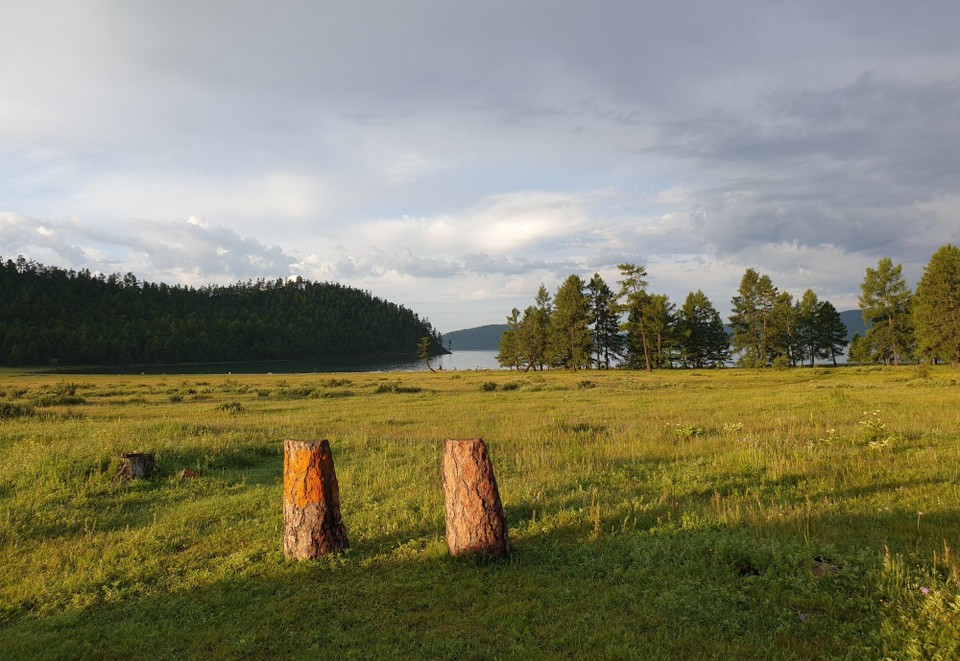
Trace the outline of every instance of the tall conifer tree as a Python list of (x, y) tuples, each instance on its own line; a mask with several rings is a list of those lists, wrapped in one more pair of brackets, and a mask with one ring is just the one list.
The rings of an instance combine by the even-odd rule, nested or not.
[(941, 360), (960, 367), (960, 249), (950, 243), (937, 250), (926, 267), (917, 288), (913, 314), (918, 350), (923, 355), (932, 360)]
[(700, 368), (711, 366), (720, 367), (730, 358), (730, 341), (719, 313), (704, 293), (699, 290), (689, 293), (678, 315), (678, 340), (681, 352), (681, 359), (684, 365)]
[(554, 299), (553, 313), (550, 320), (548, 340), (548, 350), (551, 365), (575, 370), (589, 365), (592, 342), (592, 337), (589, 326), (590, 320), (589, 300), (584, 291), (585, 283), (578, 275), (571, 275), (559, 287)]
[(903, 278), (901, 265), (894, 266), (892, 260), (888, 257), (881, 258), (876, 269), (868, 268), (861, 284), (861, 293), (859, 303), (867, 330), (866, 336), (878, 353), (878, 357), (888, 364), (899, 365), (902, 359), (909, 351), (913, 343), (910, 313), (911, 293)]
[(643, 322), (649, 298), (646, 288), (648, 284), (646, 270), (643, 266), (629, 263), (618, 264), (621, 278), (618, 282), (621, 287), (618, 298), (624, 299), (619, 308), (628, 316), (621, 328), (626, 332), (627, 354), (627, 365), (634, 368), (642, 367), (648, 371), (652, 371), (651, 350), (647, 325)]
[(587, 288), (592, 316), (594, 362), (598, 367), (602, 366), (609, 369), (611, 361), (617, 359), (622, 351), (623, 341), (620, 335), (619, 316), (615, 294), (599, 274), (595, 273), (588, 284)]
[(732, 300), (734, 313), (730, 318), (733, 334), (732, 342), (734, 350), (740, 352), (738, 363), (743, 366), (760, 367), (768, 365), (771, 358), (771, 329), (772, 315), (779, 293), (778, 289), (774, 287), (769, 276), (760, 274), (752, 268), (748, 268), (741, 280), (737, 295)]

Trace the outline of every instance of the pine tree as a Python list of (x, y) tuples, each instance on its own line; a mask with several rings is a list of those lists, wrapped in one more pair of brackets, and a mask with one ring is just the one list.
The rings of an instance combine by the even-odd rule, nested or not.
[(811, 368), (815, 365), (815, 358), (823, 357), (819, 339), (817, 314), (820, 303), (815, 293), (811, 289), (807, 289), (798, 303), (796, 309), (796, 329), (799, 351), (798, 360), (804, 360), (809, 359)]
[(648, 297), (644, 306), (643, 323), (645, 327), (646, 335), (650, 340), (651, 354), (652, 367), (659, 368), (671, 367), (673, 361), (676, 345), (676, 320), (675, 305), (670, 302), (667, 295), (656, 294)]
[(769, 357), (774, 364), (778, 366), (796, 365), (800, 351), (796, 329), (797, 325), (797, 309), (794, 305), (792, 295), (787, 292), (778, 292), (775, 297), (773, 308), (770, 315), (766, 333), (767, 339), (766, 343)]
[(519, 309), (513, 308), (512, 313), (506, 318), (508, 327), (502, 334), (499, 341), (499, 350), (497, 356), (498, 363), (502, 366), (520, 370), (523, 363), (521, 353)]
[(584, 292), (585, 284), (582, 278), (576, 275), (571, 275), (559, 287), (554, 299), (554, 305), (549, 327), (548, 344), (548, 351), (552, 365), (576, 370), (589, 365), (592, 342), (592, 338), (589, 326), (590, 318), (589, 300)]
[(730, 357), (730, 341), (719, 314), (705, 294), (700, 290), (689, 293), (678, 315), (678, 339), (681, 359), (684, 365), (700, 368), (710, 366), (721, 367)]
[(910, 313), (911, 293), (902, 277), (902, 265), (894, 266), (892, 261), (888, 256), (879, 260), (877, 269), (867, 268), (864, 279), (861, 284), (861, 293), (859, 303), (867, 329), (866, 337), (886, 364), (900, 365), (901, 360), (909, 351), (913, 342)]
[(647, 327), (644, 323), (644, 313), (648, 303), (649, 295), (646, 290), (647, 285), (645, 268), (640, 265), (626, 263), (617, 265), (622, 278), (618, 282), (621, 287), (618, 299), (625, 299), (620, 305), (620, 310), (628, 315), (626, 321), (621, 328), (626, 332), (627, 366), (637, 368), (641, 366), (648, 371), (652, 370), (650, 341), (647, 332)]
[(609, 369), (611, 360), (619, 357), (622, 351), (623, 340), (620, 334), (619, 321), (619, 314), (615, 295), (599, 274), (596, 272), (588, 284), (587, 289), (592, 317), (594, 362), (598, 367), (602, 366)]
[(918, 351), (932, 361), (941, 360), (960, 367), (960, 249), (950, 243), (939, 248), (932, 256), (917, 287), (913, 315)]
[(835, 366), (837, 364), (837, 357), (847, 346), (846, 337), (848, 330), (839, 313), (830, 301), (822, 301), (818, 306), (816, 313), (817, 346), (821, 353), (821, 357), (830, 358)]
[(548, 345), (549, 329), (553, 310), (550, 293), (541, 282), (534, 304), (525, 309), (520, 325), (520, 353), (526, 365), (525, 370), (538, 369), (542, 370), (549, 361), (548, 354)]
[(770, 327), (779, 292), (767, 275), (761, 275), (752, 268), (748, 268), (741, 280), (737, 295), (732, 300), (734, 313), (730, 318), (733, 334), (732, 343), (734, 350), (741, 353), (738, 363), (742, 366), (755, 367), (767, 366), (771, 360), (770, 344)]
[(848, 361), (859, 365), (872, 363), (876, 361), (875, 350), (870, 340), (866, 337), (862, 336), (858, 333), (854, 333), (849, 345), (848, 357)]

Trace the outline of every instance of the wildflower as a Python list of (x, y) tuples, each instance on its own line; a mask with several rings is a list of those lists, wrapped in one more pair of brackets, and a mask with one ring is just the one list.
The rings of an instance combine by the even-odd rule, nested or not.
[(805, 622), (807, 621), (807, 617), (806, 614), (802, 613), (799, 613), (798, 617), (801, 622)]
[(926, 596), (929, 595), (930, 591), (930, 589), (926, 587), (920, 587), (920, 592), (924, 595)]

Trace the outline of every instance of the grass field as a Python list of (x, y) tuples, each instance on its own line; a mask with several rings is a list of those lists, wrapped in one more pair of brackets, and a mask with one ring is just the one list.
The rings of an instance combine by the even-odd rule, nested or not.
[[(958, 658), (960, 652), (960, 374), (953, 369), (871, 368), (718, 371), (381, 374), (317, 375), (71, 377), (0, 373), (0, 655), (4, 658), (268, 658), (287, 655), (332, 658)], [(484, 437), (490, 449), (509, 523), (513, 555), (505, 562), (448, 558), (444, 538), (440, 462), (444, 437)], [(295, 564), (282, 558), (282, 439), (331, 439), (351, 548), (342, 556)], [(150, 480), (116, 483), (119, 453), (149, 451), (157, 456), (157, 474)], [(197, 479), (177, 479), (183, 467), (198, 471)]]

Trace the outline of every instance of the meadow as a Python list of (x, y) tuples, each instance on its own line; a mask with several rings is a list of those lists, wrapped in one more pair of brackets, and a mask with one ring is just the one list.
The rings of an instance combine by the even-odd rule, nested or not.
[[(948, 368), (828, 368), (682, 371), (480, 372), (193, 376), (66, 376), (0, 372), (0, 655), (4, 658), (265, 658), (316, 655), (332, 658), (759, 658), (958, 658), (960, 648), (960, 372)], [(505, 561), (448, 557), (445, 541), (440, 466), (442, 440), (481, 436), (489, 446), (509, 524), (512, 555)], [(342, 511), (352, 546), (344, 555), (294, 564), (282, 554), (282, 441), (329, 438), (339, 479)], [(119, 454), (134, 451), (155, 453), (157, 472), (148, 479), (118, 483)], [(200, 476), (181, 480), (184, 467)]]

